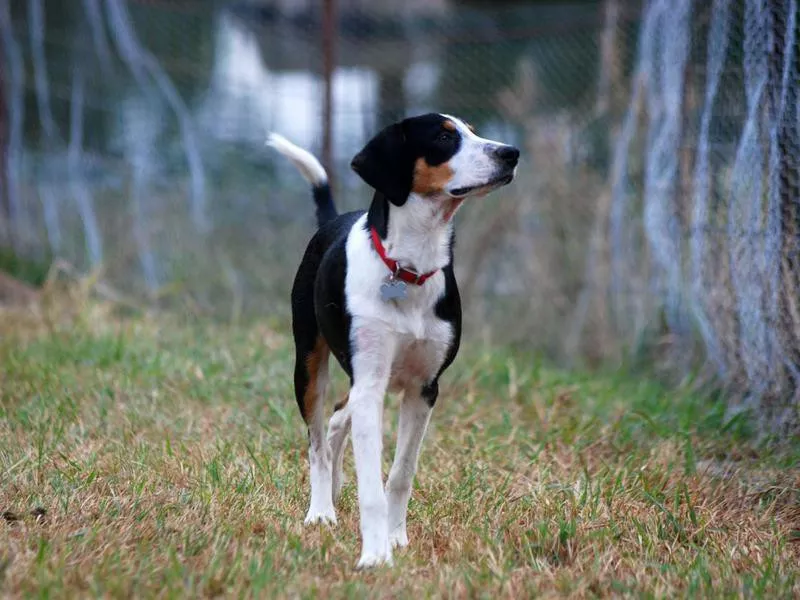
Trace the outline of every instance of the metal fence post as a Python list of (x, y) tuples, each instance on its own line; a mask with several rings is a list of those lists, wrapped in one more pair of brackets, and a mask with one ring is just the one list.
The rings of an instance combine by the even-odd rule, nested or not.
[(336, 0), (324, 0), (322, 30), (323, 41), (322, 45), (323, 61), (324, 94), (323, 103), (323, 144), (322, 153), (323, 163), (328, 173), (329, 183), (332, 189), (334, 188), (332, 146), (333, 128), (332, 120), (333, 116), (333, 75), (335, 67), (335, 52), (337, 28), (336, 23)]

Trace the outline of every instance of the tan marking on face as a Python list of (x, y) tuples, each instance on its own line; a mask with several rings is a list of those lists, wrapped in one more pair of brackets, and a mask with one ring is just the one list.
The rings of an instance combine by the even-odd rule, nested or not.
[(448, 119), (443, 121), (442, 126), (443, 128), (448, 130), (451, 131), (456, 131), (457, 127), (455, 123)]
[(308, 384), (305, 390), (303, 398), (303, 408), (302, 412), (307, 424), (315, 412), (317, 403), (319, 398), (318, 391), (318, 384), (319, 370), (329, 353), (329, 349), (324, 339), (318, 336), (314, 349), (306, 358), (306, 366), (308, 374)]
[(429, 195), (442, 192), (451, 180), (454, 174), (448, 162), (435, 166), (428, 165), (424, 158), (418, 158), (415, 164), (412, 192), (422, 195)]

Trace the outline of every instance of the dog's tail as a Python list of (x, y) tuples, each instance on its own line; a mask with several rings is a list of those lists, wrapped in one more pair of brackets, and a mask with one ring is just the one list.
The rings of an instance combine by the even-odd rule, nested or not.
[(319, 227), (334, 219), (338, 214), (334, 204), (328, 181), (327, 173), (319, 161), (309, 152), (299, 147), (278, 134), (271, 132), (266, 143), (285, 156), (292, 162), (302, 175), (312, 186), (312, 191), (316, 209), (316, 214)]

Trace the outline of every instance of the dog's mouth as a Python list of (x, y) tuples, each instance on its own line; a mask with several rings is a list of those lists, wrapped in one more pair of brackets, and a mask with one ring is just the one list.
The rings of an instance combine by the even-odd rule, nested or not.
[(453, 189), (449, 193), (450, 196), (455, 197), (463, 197), (475, 191), (490, 188), (499, 187), (510, 183), (514, 177), (514, 172), (504, 174), (489, 181), (481, 184)]

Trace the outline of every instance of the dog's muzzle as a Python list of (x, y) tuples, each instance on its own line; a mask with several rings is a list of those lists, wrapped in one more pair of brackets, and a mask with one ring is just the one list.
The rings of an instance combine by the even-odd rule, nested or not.
[(491, 179), (484, 183), (466, 187), (458, 188), (450, 191), (450, 195), (454, 197), (462, 197), (478, 189), (498, 187), (508, 184), (513, 180), (520, 153), (519, 149), (513, 146), (503, 145), (495, 148), (491, 153), (493, 157), (499, 164), (498, 173)]

